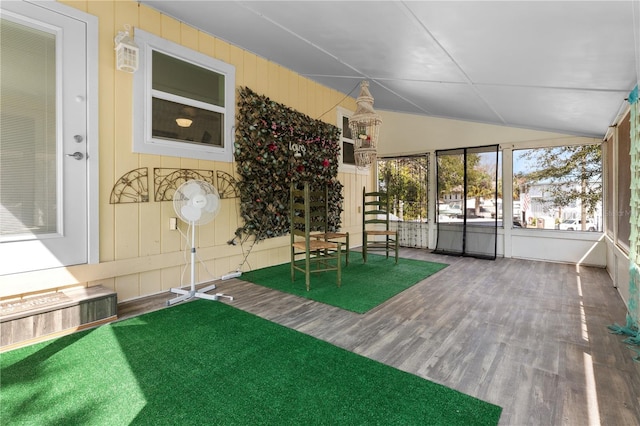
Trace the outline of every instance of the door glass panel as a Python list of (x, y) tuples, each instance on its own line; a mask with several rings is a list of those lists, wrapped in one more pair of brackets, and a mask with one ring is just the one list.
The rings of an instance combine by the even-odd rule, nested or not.
[(56, 93), (56, 40), (54, 35), (5, 19), (0, 19), (0, 89), (2, 93), (0, 103), (0, 240), (11, 240), (31, 235), (40, 235), (57, 232), (57, 198)]
[(437, 180), (438, 202), (437, 212), (438, 234), (435, 253), (457, 254), (491, 259), (495, 259), (497, 250), (497, 226), (502, 224), (502, 194), (500, 182), (501, 157), (496, 144), (492, 146), (441, 151), (436, 151), (437, 163)]
[(437, 191), (438, 197), (436, 213), (437, 213), (438, 233), (437, 249), (444, 253), (463, 254), (464, 220), (465, 203), (464, 192), (464, 183), (465, 171), (464, 150), (450, 150), (437, 153)]

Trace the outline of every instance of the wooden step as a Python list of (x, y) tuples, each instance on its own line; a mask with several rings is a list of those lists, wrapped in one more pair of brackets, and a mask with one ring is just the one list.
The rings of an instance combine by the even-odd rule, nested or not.
[(113, 321), (117, 318), (117, 294), (113, 291), (101, 286), (71, 289), (13, 300), (0, 303), (0, 352), (6, 351), (63, 335)]

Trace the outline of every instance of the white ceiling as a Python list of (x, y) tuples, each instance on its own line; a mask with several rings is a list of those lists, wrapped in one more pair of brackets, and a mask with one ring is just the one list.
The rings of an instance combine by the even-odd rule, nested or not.
[(177, 19), (343, 93), (356, 97), (358, 84), (363, 79), (369, 80), (376, 109), (534, 129), (602, 138), (624, 105), (624, 100), (640, 78), (640, 29), (634, 27), (640, 26), (640, 4), (638, 0), (616, 1), (317, 1), (167, 1), (142, 0), (141, 2)]

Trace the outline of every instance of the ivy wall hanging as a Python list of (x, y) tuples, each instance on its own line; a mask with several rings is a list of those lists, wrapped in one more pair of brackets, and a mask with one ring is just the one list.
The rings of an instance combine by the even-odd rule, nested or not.
[(244, 87), (239, 89), (235, 157), (241, 179), (238, 183), (241, 202), (241, 215), (244, 221), (244, 226), (236, 231), (236, 235), (241, 232), (255, 237), (256, 241), (287, 234), (289, 230), (289, 189), (291, 183), (298, 184), (308, 181), (313, 186), (327, 185), (330, 194), (329, 217), (329, 227), (333, 232), (339, 229), (343, 202), (342, 185), (337, 179), (339, 152), (340, 131), (337, 127), (312, 118)]

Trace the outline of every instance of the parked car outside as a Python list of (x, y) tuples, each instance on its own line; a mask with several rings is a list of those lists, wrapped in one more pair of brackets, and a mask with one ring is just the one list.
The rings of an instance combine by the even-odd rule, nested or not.
[[(563, 221), (563, 222), (559, 224), (559, 230), (582, 230), (582, 224), (580, 219), (568, 219)], [(597, 228), (595, 224), (592, 219), (587, 219), (584, 229), (590, 231), (596, 231)]]

